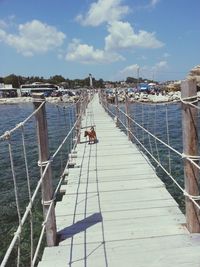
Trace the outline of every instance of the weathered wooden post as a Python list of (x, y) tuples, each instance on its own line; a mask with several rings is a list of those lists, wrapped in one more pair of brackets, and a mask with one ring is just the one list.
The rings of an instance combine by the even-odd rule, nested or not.
[[(195, 103), (197, 99), (197, 89), (196, 82), (193, 78), (188, 80), (182, 81), (181, 85), (182, 107), (182, 117), (183, 139), (183, 154), (189, 157), (198, 155), (198, 139), (197, 120), (198, 112), (197, 108), (193, 107), (185, 102), (191, 102)], [(185, 189), (188, 194), (194, 196), (199, 196), (198, 184), (199, 177), (199, 171), (192, 163), (185, 159), (184, 162)], [(186, 212), (186, 219), (187, 225), (189, 232), (194, 233), (200, 232), (200, 228), (199, 211), (193, 203), (186, 194), (185, 200)]]
[(118, 93), (116, 88), (115, 90), (115, 99), (116, 113), (115, 121), (117, 128), (119, 125), (119, 110), (118, 97)]
[(127, 132), (128, 140), (131, 140), (131, 136), (130, 131), (131, 131), (130, 126), (131, 126), (130, 122), (129, 113), (129, 103), (128, 92), (126, 89), (125, 94), (125, 110), (127, 115), (126, 118)]
[(98, 93), (99, 103), (102, 104), (103, 104), (102, 101), (102, 96), (103, 92), (102, 94), (102, 88), (100, 88), (98, 89)]
[(105, 106), (106, 106), (105, 100), (106, 96), (105, 90), (101, 91), (101, 99), (103, 108), (106, 110)]
[(77, 143), (80, 143), (80, 136), (81, 120), (80, 116), (81, 112), (81, 108), (80, 103), (81, 98), (79, 98), (79, 99), (76, 103), (76, 117), (77, 121), (76, 130)]
[[(39, 157), (39, 163), (41, 176), (49, 159), (48, 138), (47, 120), (46, 119), (45, 105), (43, 105), (41, 109), (37, 112), (36, 116), (37, 132), (38, 139)], [(44, 220), (46, 220), (46, 216), (53, 197), (52, 176), (51, 165), (50, 165), (43, 179), (41, 188), (42, 190), (42, 196), (43, 212)], [(54, 206), (53, 206), (50, 213), (46, 223), (46, 236), (47, 246), (55, 246), (56, 244), (56, 226), (55, 213)], [(33, 103), (36, 110), (41, 104), (41, 103), (45, 101), (44, 94), (40, 93), (37, 93), (33, 94)]]
[(105, 95), (105, 103), (106, 111), (108, 112), (109, 105), (108, 104), (108, 97), (109, 99), (108, 94), (107, 92)]
[(107, 94), (105, 90), (103, 96), (104, 104), (104, 108), (107, 113), (106, 107), (107, 109)]
[(87, 103), (86, 98), (86, 93), (87, 92), (83, 91), (82, 96), (82, 114), (85, 115), (86, 107), (86, 101)]

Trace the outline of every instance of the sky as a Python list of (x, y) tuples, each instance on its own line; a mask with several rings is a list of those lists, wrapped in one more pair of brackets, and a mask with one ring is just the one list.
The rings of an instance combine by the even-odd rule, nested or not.
[(140, 77), (160, 81), (185, 79), (191, 69), (195, 66), (200, 64), (199, 46), (200, 42), (200, 18), (199, 14), (200, 0), (68, 0), (0, 0), (0, 78), (12, 74), (26, 76), (38, 76), (46, 78), (56, 75), (61, 75), (65, 78), (74, 79), (84, 79), (91, 73), (94, 78), (115, 81), (121, 81), (129, 77)]

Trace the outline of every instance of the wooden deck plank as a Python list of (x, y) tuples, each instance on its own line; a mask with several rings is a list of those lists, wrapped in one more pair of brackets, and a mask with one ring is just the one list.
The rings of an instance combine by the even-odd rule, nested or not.
[[(84, 266), (84, 260), (86, 260), (87, 266), (106, 266), (104, 262), (106, 257), (108, 264), (107, 266), (121, 266), (124, 264), (128, 267), (137, 266), (166, 267), (173, 266), (180, 267), (184, 266), (199, 267), (199, 257), (198, 253), (199, 245), (199, 236), (197, 241), (192, 236), (189, 240), (187, 235), (173, 235), (171, 236), (165, 236), (153, 238), (148, 238), (128, 241), (124, 240), (105, 243), (105, 246), (101, 243), (93, 243), (86, 246), (84, 250), (81, 245), (76, 245), (72, 244), (55, 248), (46, 248), (44, 255), (44, 260), (48, 266), (52, 267), (56, 258), (57, 264), (64, 264), (65, 261), (59, 259), (70, 259), (71, 255), (72, 266)], [(71, 252), (71, 248), (73, 245), (73, 255)], [(181, 255), (183, 257), (177, 257), (177, 255)], [(131, 253), (134, 257), (130, 258)], [(114, 257), (114, 255), (118, 255), (119, 257)], [(105, 253), (105, 249), (106, 247), (106, 255)], [(97, 262), (95, 263), (95, 258)], [(63, 265), (56, 265), (61, 266)]]

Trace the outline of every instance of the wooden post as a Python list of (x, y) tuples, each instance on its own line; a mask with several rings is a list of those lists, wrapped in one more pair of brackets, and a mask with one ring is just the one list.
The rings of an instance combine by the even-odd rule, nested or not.
[(80, 132), (81, 124), (81, 120), (80, 116), (81, 112), (80, 102), (81, 98), (80, 97), (76, 104), (76, 117), (77, 121), (76, 130), (77, 139), (77, 143), (80, 143)]
[[(198, 112), (197, 108), (191, 106), (186, 103), (182, 103), (182, 117), (183, 139), (183, 154), (190, 156), (198, 156), (198, 143), (197, 120)], [(185, 158), (184, 163), (185, 188), (185, 189), (188, 194), (196, 196), (199, 195), (198, 184), (199, 177), (198, 176), (199, 172), (197, 168), (186, 159)], [(200, 232), (200, 228), (199, 211), (190, 199), (186, 196), (185, 200), (186, 212), (186, 217), (187, 227), (190, 233), (196, 233)], [(197, 92), (196, 81), (193, 79), (182, 81), (181, 86), (181, 93), (182, 99), (186, 101), (191, 102), (197, 99)], [(195, 97), (191, 99), (191, 97)]]
[(108, 93), (106, 91), (105, 98), (105, 103), (106, 111), (108, 112), (109, 107), (108, 100)]
[(86, 90), (84, 93), (83, 109), (84, 116), (86, 113), (86, 111), (88, 103), (88, 94)]
[(104, 99), (103, 97), (104, 101), (104, 108), (106, 112), (108, 112), (107, 109), (107, 93), (108, 92), (104, 91)]
[(130, 125), (129, 110), (129, 104), (128, 93), (126, 89), (125, 94), (125, 110), (127, 115), (126, 118), (127, 132), (128, 140), (131, 140), (131, 136), (130, 131), (131, 131), (130, 126), (132, 125)]
[[(38, 139), (39, 157), (40, 168), (41, 176), (43, 172), (45, 167), (45, 163), (49, 160), (48, 137), (47, 121), (46, 118), (45, 105), (43, 105), (43, 107), (36, 114), (37, 132)], [(42, 195), (43, 213), (44, 219), (45, 221), (48, 211), (49, 207), (51, 203), (53, 195), (52, 178), (52, 176), (51, 165), (50, 165), (43, 179), (42, 186), (41, 185)], [(47, 246), (55, 246), (56, 244), (56, 225), (55, 214), (54, 205), (51, 209), (51, 211), (46, 223), (46, 236)], [(34, 94), (33, 95), (33, 103), (36, 110), (40, 105), (41, 103), (45, 101), (44, 94), (40, 93), (36, 93)]]
[(116, 116), (115, 120), (117, 128), (119, 125), (119, 112), (118, 97), (118, 93), (116, 89), (115, 90), (115, 98), (116, 112)]

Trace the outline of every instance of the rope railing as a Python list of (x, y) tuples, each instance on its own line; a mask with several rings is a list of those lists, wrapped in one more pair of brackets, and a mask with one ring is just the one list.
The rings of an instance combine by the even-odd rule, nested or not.
[[(55, 190), (52, 195), (52, 197), (49, 201), (48, 205), (48, 209), (43, 221), (38, 243), (34, 252), (33, 243), (33, 227), (32, 216), (33, 218), (32, 210), (33, 204), (35, 201), (45, 177), (49, 169), (61, 150), (67, 142), (71, 142), (70, 138), (73, 140), (71, 150), (75, 151), (74, 150), (78, 142), (78, 136), (74, 140), (74, 133), (77, 127), (80, 127), (80, 121), (85, 109), (87, 105), (88, 100), (87, 95), (79, 99), (75, 104), (69, 105), (64, 110), (69, 109), (69, 114), (71, 109), (77, 106), (77, 102), (80, 107), (78, 111), (79, 112), (76, 117), (72, 114), (75, 120), (73, 124), (71, 123), (69, 132), (67, 134), (63, 139), (53, 154), (51, 155), (47, 161), (43, 162), (37, 162), (41, 169), (42, 167), (42, 172), (41, 176), (38, 181), (35, 189), (32, 195), (31, 193), (30, 184), (30, 177), (29, 172), (27, 155), (24, 132), (24, 126), (33, 116), (37, 115), (40, 110), (44, 107), (45, 101), (41, 103), (37, 109), (29, 116), (22, 122), (8, 132), (5, 132), (0, 138), (3, 141), (7, 141), (9, 148), (10, 157), (13, 180), (14, 185), (16, 202), (18, 214), (19, 224), (15, 232), (10, 244), (2, 261), (0, 267), (6, 266), (6, 265), (13, 250), (16, 245), (18, 246), (17, 267), (20, 263), (20, 242), (20, 238), (22, 231), (22, 229), (26, 222), (28, 217), (30, 217), (31, 238), (30, 255), (31, 267), (35, 266), (42, 242), (45, 231), (46, 225), (52, 210), (54, 206), (55, 199), (64, 178), (64, 173), (66, 168), (68, 168), (70, 158), (69, 156), (65, 168), (62, 173), (58, 182)], [(18, 197), (18, 192), (17, 188), (15, 171), (14, 167), (13, 158), (12, 148), (10, 140), (11, 140), (11, 133), (13, 134), (15, 131), (21, 129), (22, 133), (22, 141), (23, 151), (28, 189), (29, 202), (22, 217), (21, 215)], [(80, 136), (80, 131), (76, 133)]]
[[(115, 103), (108, 103), (107, 100), (106, 94), (100, 93), (100, 101), (106, 111), (110, 114), (114, 121), (120, 123), (119, 127), (125, 132), (132, 137), (132, 141), (136, 143), (157, 165), (173, 182), (179, 189), (182, 193), (182, 195), (188, 198), (199, 211), (200, 207), (200, 203), (199, 205), (200, 196), (198, 189), (197, 171), (200, 172), (199, 160), (200, 158), (194, 148), (187, 146), (183, 149), (183, 153), (173, 146), (173, 142), (170, 141), (170, 137), (169, 121), (168, 117), (169, 109), (168, 110), (169, 103), (148, 103), (134, 102), (132, 106), (136, 105), (141, 108), (135, 112), (133, 110), (127, 114), (127, 98), (125, 104), (120, 104), (115, 100)], [(199, 97), (197, 97), (196, 86), (194, 81), (184, 81), (182, 96), (179, 102), (183, 104), (182, 108), (192, 123), (187, 122), (185, 127), (194, 127), (190, 129), (194, 134), (194, 138), (196, 138), (197, 132), (197, 126), (195, 123), (197, 113), (193, 114), (194, 110), (199, 110), (200, 108), (198, 105)], [(172, 170), (172, 162), (173, 162), (171, 153), (175, 154), (182, 164), (182, 169), (187, 163), (191, 164), (186, 167), (186, 172), (191, 172), (186, 175), (193, 176), (194, 184), (191, 188), (186, 186), (182, 186), (182, 181), (177, 181)], [(150, 112), (150, 106), (155, 107), (160, 106), (165, 107), (165, 112), (162, 113), (162, 117), (163, 125), (165, 122), (166, 134), (166, 140), (163, 140), (155, 135), (155, 120), (153, 123), (151, 116), (153, 116)], [(190, 232), (199, 232), (200, 228), (200, 220), (197, 218), (194, 220), (187, 214), (187, 206), (189, 202), (186, 202), (186, 215), (187, 221), (196, 221), (197, 227), (193, 222), (187, 224)], [(162, 155), (162, 163), (158, 145), (161, 151), (169, 150), (167, 154), (165, 151), (165, 156)], [(144, 105), (147, 111), (146, 120), (144, 120)], [(155, 147), (153, 152), (152, 145), (152, 139), (155, 143)], [(136, 119), (140, 114), (140, 121)], [(191, 132), (188, 128), (185, 133)], [(115, 98), (116, 100), (117, 93), (115, 91)], [(161, 149), (161, 144), (162, 145), (165, 150)], [(168, 169), (165, 167), (167, 162)], [(192, 213), (198, 214), (198, 211)], [(184, 141), (188, 144), (188, 140)], [(191, 145), (195, 142), (191, 141)], [(191, 112), (190, 108), (194, 109)], [(189, 210), (192, 210), (191, 205)], [(156, 153), (156, 158), (154, 155)], [(164, 158), (166, 158), (164, 163)], [(193, 168), (197, 170), (196, 172)], [(183, 117), (182, 121), (184, 121)], [(188, 182), (187, 184), (192, 182)], [(156, 118), (156, 111), (155, 116)]]
[[(141, 125), (135, 121), (132, 117), (127, 115), (124, 111), (119, 108), (118, 107), (119, 112), (125, 116), (126, 117), (130, 119), (133, 123), (150, 136), (162, 144), (169, 149), (174, 152), (183, 159), (185, 159), (189, 161), (191, 163), (197, 168), (200, 170), (200, 166), (194, 161), (200, 158), (200, 155), (199, 157), (195, 156), (193, 159), (193, 156), (187, 155), (183, 154), (185, 153), (180, 153), (179, 151), (175, 149), (171, 146), (163, 141), (159, 138), (153, 134)], [(104, 107), (108, 112), (108, 113), (112, 114), (112, 115), (114, 118), (116, 114), (114, 113), (105, 106)], [(109, 105), (114, 105), (112, 106), (116, 107), (116, 105), (111, 104)], [(124, 123), (123, 126), (125, 126)], [(134, 137), (135, 139), (135, 134)], [(121, 122), (122, 124), (122, 121)], [(169, 132), (169, 129), (168, 130)]]
[[(144, 145), (140, 141), (130, 130), (130, 133), (138, 143), (147, 153), (157, 164), (170, 178), (177, 186), (180, 190), (181, 192), (182, 190), (183, 195), (188, 197), (195, 205), (199, 209), (200, 209), (200, 205), (195, 201), (200, 200), (200, 196), (192, 196), (185, 191), (181, 186), (174, 178), (162, 165)], [(151, 132), (145, 131), (157, 140), (162, 142), (161, 143), (165, 145), (167, 148), (171, 149), (171, 147), (158, 138), (157, 138), (150, 133)], [(123, 121), (119, 119), (120, 123), (123, 125), (126, 130), (128, 130), (127, 126), (125, 125)], [(180, 156), (179, 152), (175, 150), (172, 147), (172, 151), (176, 151), (179, 156)], [(119, 111), (126, 115), (123, 111), (119, 109)], [(130, 118), (133, 122), (135, 121)], [(192, 161), (192, 163), (196, 163), (194, 162)], [(137, 125), (139, 126), (138, 123)], [(195, 165), (196, 167), (196, 164)]]
[[(62, 174), (57, 186), (53, 194), (52, 200), (50, 202), (50, 206), (48, 207), (48, 211), (46, 217), (43, 222), (42, 225), (43, 226), (41, 231), (38, 244), (33, 258), (33, 263), (32, 261), (33, 266), (34, 266), (37, 259), (38, 254), (42, 241), (45, 231), (46, 224), (48, 219), (50, 215), (51, 210), (53, 207), (56, 196), (62, 183), (64, 178), (63, 174)], [(64, 139), (60, 145), (54, 153), (51, 158), (51, 162), (53, 162), (55, 157), (56, 157), (59, 152), (60, 151), (62, 147), (68, 139), (71, 134), (74, 130), (77, 124), (77, 120), (73, 126), (70, 131)], [(69, 158), (66, 164), (66, 168), (67, 168), (69, 163)], [(48, 163), (48, 166), (45, 172), (45, 174), (48, 168), (51, 163)], [(74, 149), (76, 144), (75, 142)]]

